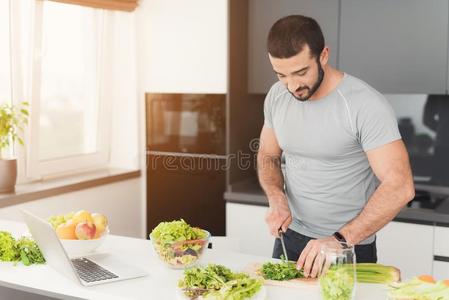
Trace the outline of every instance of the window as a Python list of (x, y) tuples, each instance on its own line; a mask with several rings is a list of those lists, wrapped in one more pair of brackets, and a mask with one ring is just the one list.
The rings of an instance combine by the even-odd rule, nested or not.
[(0, 67), (0, 105), (11, 101), (11, 82), (10, 45), (10, 22), (9, 13), (10, 15), (9, 1), (0, 1)]
[(108, 160), (108, 116), (102, 98), (104, 48), (103, 11), (48, 1), (36, 1), (36, 17), (33, 31), (35, 43), (33, 47), (35, 59), (32, 66), (31, 95), (31, 114), (28, 173), (32, 177), (36, 177), (105, 165)]

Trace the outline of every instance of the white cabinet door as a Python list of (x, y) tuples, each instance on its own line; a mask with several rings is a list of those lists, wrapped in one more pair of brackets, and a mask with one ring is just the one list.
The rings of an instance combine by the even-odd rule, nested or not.
[(309, 16), (315, 18), (320, 25), (325, 39), (326, 45), (330, 47), (330, 64), (336, 67), (336, 62), (338, 47), (338, 1), (318, 0), (311, 1), (307, 0), (250, 0), (249, 5), (249, 51), (248, 56), (249, 60), (248, 64), (248, 89), (250, 93), (267, 93), (269, 89), (277, 80), (269, 61), (266, 46), (266, 42), (269, 30), (276, 20), (284, 16), (295, 14), (299, 14)]
[(177, 0), (153, 0), (149, 1), (142, 1), (136, 11), (138, 55), (139, 59), (139, 80), (143, 91), (156, 93), (226, 93), (228, 82), (228, 0), (199, 0), (193, 1)]
[(437, 256), (442, 256), (449, 257), (449, 227), (436, 226), (435, 229), (435, 247), (434, 254)]
[(378, 261), (380, 263), (397, 267), (401, 270), (401, 275), (404, 280), (422, 274), (431, 274), (433, 261), (433, 239), (434, 227), (429, 225), (421, 225), (397, 222), (391, 222), (378, 232), (377, 237)]
[(396, 93), (445, 94), (447, 89), (448, 53), (448, 0), (440, 0), (424, 1), (420, 0), (341, 0), (341, 14), (339, 60), (341, 70), (360, 78), (382, 93)]
[(268, 207), (233, 203), (226, 203), (226, 235), (230, 238), (236, 238), (239, 242), (239, 248), (241, 252), (249, 254), (271, 257), (274, 243), (274, 238), (269, 233), (268, 227), (265, 222), (265, 215)]
[(435, 226), (434, 245), (434, 254), (433, 273), (434, 277), (438, 280), (445, 279), (449, 279), (449, 227)]
[(433, 266), (433, 275), (436, 280), (438, 280), (449, 279), (449, 262), (441, 261), (434, 261)]

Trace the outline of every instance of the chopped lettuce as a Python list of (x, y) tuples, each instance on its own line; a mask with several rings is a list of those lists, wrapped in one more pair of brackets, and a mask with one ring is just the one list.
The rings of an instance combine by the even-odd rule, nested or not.
[(162, 222), (157, 225), (153, 230), (150, 235), (150, 239), (155, 239), (159, 243), (163, 244), (181, 241), (200, 239), (204, 238), (208, 235), (205, 231), (199, 228), (192, 227), (188, 224), (182, 219), (170, 222)]
[(350, 266), (346, 266), (333, 266), (322, 275), (321, 275), (319, 280), (320, 284), (321, 293), (323, 300), (348, 300), (352, 299), (355, 283), (354, 273), (354, 269)]
[(41, 264), (46, 262), (40, 250), (35, 241), (30, 238), (26, 237), (22, 237), (16, 241), (10, 233), (5, 231), (0, 231), (0, 261), (9, 262), (17, 262), (21, 261), (26, 266), (33, 264)]
[(449, 300), (449, 287), (443, 281), (439, 281), (435, 283), (423, 281), (416, 277), (406, 282), (390, 284), (389, 299), (403, 299), (426, 300)]
[(3, 261), (16, 261), (17, 259), (17, 252), (15, 248), (15, 240), (13, 236), (8, 232), (4, 231), (0, 231), (0, 260)]
[(234, 273), (229, 269), (222, 265), (210, 264), (206, 267), (196, 267), (188, 269), (184, 271), (184, 278), (179, 281), (178, 286), (184, 291), (185, 295), (191, 299), (195, 299), (200, 296), (205, 299), (235, 300), (248, 299), (255, 295), (262, 287), (262, 280), (253, 278), (244, 273)]

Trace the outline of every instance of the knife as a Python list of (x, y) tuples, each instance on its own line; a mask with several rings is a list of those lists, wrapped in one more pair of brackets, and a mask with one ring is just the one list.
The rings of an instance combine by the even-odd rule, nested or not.
[(284, 240), (283, 236), (283, 232), (282, 229), (279, 229), (279, 234), (282, 247), (284, 257), (286, 261), (290, 260), (288, 258), (286, 249)]

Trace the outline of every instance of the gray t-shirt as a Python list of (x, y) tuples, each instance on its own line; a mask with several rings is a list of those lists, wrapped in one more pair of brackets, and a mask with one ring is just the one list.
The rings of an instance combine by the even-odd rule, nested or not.
[[(359, 214), (377, 187), (378, 181), (370, 166), (365, 152), (401, 138), (394, 113), (388, 101), (378, 92), (364, 82), (346, 73), (338, 86), (328, 95), (320, 99), (302, 102), (295, 99), (281, 82), (274, 83), (266, 97), (264, 108), (265, 121), (264, 126), (274, 129), (276, 137), (285, 157), (285, 188), (293, 218), (290, 229), (310, 237), (318, 238), (330, 236)], [(375, 240), (373, 235), (360, 244), (367, 244)]]

